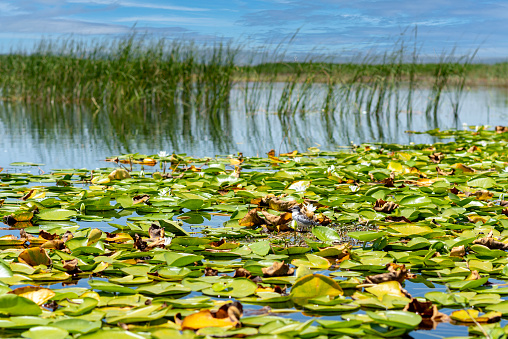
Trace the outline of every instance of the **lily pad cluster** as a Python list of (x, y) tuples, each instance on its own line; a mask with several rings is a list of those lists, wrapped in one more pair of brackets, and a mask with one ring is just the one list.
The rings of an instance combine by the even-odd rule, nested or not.
[[(0, 171), (0, 214), (4, 222), (0, 244), (0, 333), (2, 337), (53, 338), (192, 338), (196, 337), (309, 338), (376, 338), (399, 337), (414, 331), (428, 330), (439, 335), (440, 323), (466, 325), (470, 336), (504, 338), (508, 330), (501, 325), (501, 319), (508, 315), (508, 288), (502, 285), (508, 278), (508, 201), (504, 197), (508, 182), (507, 132), (501, 128), (491, 131), (481, 128), (476, 131), (429, 131), (433, 135), (447, 140), (430, 145), (371, 144), (336, 152), (324, 152), (316, 148), (277, 155), (270, 151), (266, 157), (235, 156), (197, 159), (183, 155), (123, 155), (109, 159), (117, 168), (85, 169), (61, 169), (39, 174)], [(309, 232), (297, 232), (288, 209), (297, 204), (317, 225)]]

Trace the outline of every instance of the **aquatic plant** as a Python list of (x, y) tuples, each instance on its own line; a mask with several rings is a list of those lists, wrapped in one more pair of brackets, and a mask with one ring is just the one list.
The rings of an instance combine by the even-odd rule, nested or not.
[[(112, 166), (96, 169), (63, 169), (37, 174), (12, 171), (17, 165), (24, 169), (38, 164), (18, 162), (0, 172), (0, 213), (5, 225), (0, 242), (0, 330), (3, 337), (57, 338), (76, 337), (92, 339), (112, 335), (128, 338), (234, 336), (325, 337), (405, 336), (428, 330), (431, 335), (442, 335), (439, 323), (461, 324), (470, 337), (503, 337), (506, 326), (499, 321), (508, 314), (507, 289), (496, 282), (507, 280), (508, 202), (504, 200), (508, 179), (505, 149), (508, 145), (508, 127), (497, 126), (495, 130), (429, 131), (431, 135), (453, 141), (431, 145), (366, 144), (336, 152), (327, 152), (314, 148), (282, 154), (271, 152), (265, 157), (194, 158), (175, 154), (122, 154), (107, 159)], [(296, 234), (291, 228), (291, 210), (298, 205), (316, 225), (310, 231)], [(168, 171), (158, 171), (157, 162), (168, 162)]]

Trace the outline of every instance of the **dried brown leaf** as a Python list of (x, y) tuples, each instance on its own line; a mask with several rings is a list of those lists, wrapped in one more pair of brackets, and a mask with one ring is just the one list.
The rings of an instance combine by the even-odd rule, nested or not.
[(462, 257), (466, 254), (465, 247), (464, 245), (460, 245), (462, 246), (453, 247), (450, 252), (450, 256), (458, 257)]
[(214, 269), (210, 267), (206, 267), (204, 271), (205, 272), (205, 276), (217, 276), (218, 274), (218, 270)]
[(508, 249), (508, 244), (503, 243), (499, 241), (496, 241), (494, 238), (490, 237), (485, 237), (483, 238), (477, 239), (473, 241), (473, 244), (477, 244), (485, 246), (489, 248), (490, 249), (499, 249), (504, 250)]
[(444, 159), (445, 155), (441, 152), (437, 152), (428, 156), (430, 160), (434, 163), (439, 163)]
[(143, 194), (145, 195), (138, 195), (132, 198), (134, 206), (135, 204), (144, 203), (148, 205), (151, 205), (150, 201), (149, 203), (150, 196), (147, 194)]
[(436, 166), (436, 170), (438, 175), (449, 176), (449, 175), (453, 175), (455, 171), (455, 169), (453, 169), (450, 171), (446, 171), (442, 170), (439, 166)]
[(237, 268), (233, 276), (234, 278), (241, 277), (247, 278), (251, 278), (252, 274), (247, 270), (243, 268)]
[(159, 225), (152, 223), (149, 229), (149, 234), (151, 239), (159, 239), (164, 238), (165, 234), (164, 228)]
[(52, 234), (43, 230), (40, 230), (39, 233), (39, 237), (48, 240), (53, 240), (59, 237), (58, 236), (56, 233)]
[(375, 204), (374, 209), (375, 211), (380, 212), (386, 213), (390, 213), (399, 206), (399, 205), (395, 203), (392, 201), (388, 201), (388, 202), (381, 199), (378, 199)]
[(387, 216), (385, 219), (385, 221), (394, 222), (402, 222), (411, 223), (413, 222), (403, 216)]
[(508, 132), (508, 127), (504, 126), (495, 126), (495, 129), (496, 133), (504, 133)]
[(294, 272), (294, 268), (289, 267), (289, 265), (282, 262), (274, 262), (272, 266), (267, 268), (262, 268), (261, 270), (265, 277), (291, 276)]
[(134, 236), (134, 247), (139, 250), (142, 251), (147, 251), (147, 246), (148, 246), (146, 242), (142, 240), (141, 236), (139, 234), (135, 233)]
[(282, 214), (278, 215), (274, 215), (262, 210), (261, 212), (266, 220), (268, 221), (269, 225), (276, 226), (285, 224), (291, 221), (292, 220), (291, 215), (292, 217), (292, 213), (286, 212)]
[(245, 215), (239, 222), (239, 226), (249, 227), (262, 226), (260, 225), (268, 224), (268, 222), (263, 218), (258, 215), (258, 211), (260, 211), (260, 208), (254, 208)]
[(57, 239), (53, 240), (51, 240), (47, 241), (40, 246), (41, 248), (54, 249), (61, 250), (65, 248), (65, 244), (63, 240)]

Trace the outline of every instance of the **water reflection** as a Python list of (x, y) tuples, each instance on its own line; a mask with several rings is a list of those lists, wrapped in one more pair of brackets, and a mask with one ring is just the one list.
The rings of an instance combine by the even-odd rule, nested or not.
[[(431, 90), (421, 90), (411, 93), (403, 88), (389, 93), (380, 93), (381, 89), (372, 88), (368, 89), (334, 88), (333, 93), (350, 91), (342, 96), (330, 93), (330, 87), (325, 85), (299, 85), (288, 88), (288, 84), (264, 84), (243, 83), (232, 88), (227, 102), (201, 97), (198, 102), (195, 95), (182, 94), (175, 104), (159, 109), (98, 109), (94, 107), (63, 105), (41, 106), (0, 102), (0, 167), (5, 167), (15, 161), (27, 161), (46, 164), (45, 168), (94, 168), (107, 165), (102, 160), (107, 156), (124, 153), (154, 154), (162, 150), (197, 156), (210, 156), (242, 152), (246, 155), (262, 155), (272, 148), (279, 152), (303, 150), (314, 145), (326, 150), (335, 150), (338, 146), (364, 142), (427, 143), (436, 141), (430, 136), (405, 134), (406, 130), (426, 130), (436, 128), (463, 128), (463, 124), (473, 125), (482, 124), (505, 124), (508, 113), (508, 95), (504, 89), (474, 89), (461, 93), (458, 115), (453, 111), (457, 104), (456, 93), (441, 93), (438, 115), (427, 110)], [(340, 98), (351, 97), (347, 102)]]

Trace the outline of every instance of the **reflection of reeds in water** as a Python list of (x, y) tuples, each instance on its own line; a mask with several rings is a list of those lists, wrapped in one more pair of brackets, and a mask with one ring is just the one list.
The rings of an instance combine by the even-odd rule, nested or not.
[(127, 151), (135, 150), (128, 140), (135, 136), (134, 132), (168, 137), (172, 144), (207, 139), (217, 142), (218, 150), (231, 150), (233, 139), (234, 119), (238, 120), (238, 111), (243, 112), (246, 126), (244, 136), (249, 142), (260, 142), (260, 152), (270, 148), (278, 149), (282, 143), (288, 148), (304, 145), (312, 146), (318, 132), (331, 144), (348, 142), (354, 139), (393, 140), (393, 133), (400, 131), (398, 125), (403, 119), (407, 124), (405, 129), (411, 129), (417, 98), (429, 84), (431, 89), (424, 105), (427, 121), (432, 121), (435, 128), (438, 124), (438, 112), (445, 93), (450, 96), (455, 116), (458, 117), (460, 102), (469, 74), (478, 67), (470, 63), (475, 54), (455, 59), (453, 53), (443, 55), (437, 64), (423, 64), (419, 62), (415, 29), (412, 51), (408, 53), (408, 42), (402, 39), (396, 43), (392, 52), (357, 57), (350, 63), (312, 62), (310, 57), (300, 62), (287, 62), (285, 49), (280, 44), (275, 51), (264, 50), (238, 64), (240, 49), (232, 44), (217, 43), (210, 46), (197, 46), (191, 42), (159, 40), (133, 35), (126, 39), (88, 44), (70, 40), (55, 42), (43, 41), (32, 54), (11, 53), (0, 57), (0, 81), (1, 95), (4, 100), (49, 105), (56, 103), (73, 104), (73, 108), (51, 113), (55, 108), (48, 106), (44, 121), (37, 121), (42, 127), (54, 120), (50, 116), (62, 115), (78, 107), (82, 115), (91, 114), (93, 118), (93, 129), (113, 129), (120, 143), (124, 143)]

